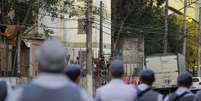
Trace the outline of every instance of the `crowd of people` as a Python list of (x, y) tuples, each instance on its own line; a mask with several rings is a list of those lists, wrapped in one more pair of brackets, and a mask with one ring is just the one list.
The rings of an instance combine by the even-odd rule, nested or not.
[(78, 86), (81, 74), (82, 75), (81, 66), (77, 64), (71, 64), (67, 65), (69, 53), (63, 45), (63, 44), (57, 41), (49, 40), (44, 42), (36, 52), (37, 58), (39, 65), (39, 75), (35, 78), (29, 83), (21, 86), (12, 91), (8, 91), (8, 85), (3, 81), (0, 82), (0, 101), (201, 101), (201, 92), (196, 93), (198, 94), (193, 94), (190, 89), (192, 84), (192, 75), (186, 71), (180, 74), (177, 79), (178, 85), (178, 89), (174, 92), (166, 96), (164, 96), (158, 92), (157, 92), (152, 89), (152, 85), (155, 80), (155, 73), (151, 70), (147, 69), (142, 71), (140, 75), (140, 83), (135, 88), (131, 85), (125, 84), (122, 79), (124, 72), (124, 65), (123, 61), (116, 59), (112, 60), (110, 68), (111, 76), (111, 81), (107, 84), (97, 89), (96, 93), (94, 98), (86, 93), (85, 90)]

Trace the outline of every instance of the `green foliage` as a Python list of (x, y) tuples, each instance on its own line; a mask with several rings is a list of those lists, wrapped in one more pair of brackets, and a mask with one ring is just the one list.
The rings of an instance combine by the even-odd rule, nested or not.
[[(86, 6), (84, 2), (83, 5), (76, 5), (74, 4), (74, 0), (0, 0), (0, 4), (4, 6), (0, 7), (0, 19), (3, 19), (3, 24), (23, 24), (27, 26), (25, 27), (29, 27), (33, 25), (38, 22), (38, 19), (42, 19), (45, 16), (50, 16), (52, 19), (53, 20), (56, 18), (64, 18), (64, 16), (68, 15), (70, 18), (75, 16), (82, 17), (84, 16), (87, 8), (84, 6)], [(48, 34), (50, 29), (49, 29), (44, 26), (39, 26), (45, 31), (45, 35), (48, 36), (52, 34), (46, 35), (47, 34)], [(94, 6), (93, 7), (93, 14), (99, 14), (99, 8)], [(10, 15), (11, 13), (15, 13), (11, 15)], [(27, 18), (27, 19), (24, 18), (28, 17)]]
[[(129, 37), (131, 36), (136, 37), (136, 35), (144, 34), (145, 44), (145, 54), (148, 55), (155, 53), (161, 53), (163, 44), (162, 45), (163, 39), (162, 41), (164, 30), (164, 12), (163, 14), (164, 9), (162, 6), (165, 0), (121, 0), (123, 1), (119, 2), (119, 7), (117, 7), (117, 11), (119, 11), (124, 10), (121, 12), (116, 12), (119, 14), (117, 20), (118, 20), (122, 21), (126, 16), (127, 18), (125, 22), (123, 30), (120, 35), (122, 37)], [(118, 26), (120, 26), (122, 22), (121, 21), (117, 27), (116, 26), (117, 31), (121, 28)]]
[[(198, 27), (199, 29), (198, 25), (199, 23), (194, 20), (188, 20), (190, 18), (187, 18), (187, 54), (186, 52), (187, 67), (189, 68), (193, 68), (196, 64), (197, 66), (198, 56), (198, 47), (199, 49), (198, 40)], [(177, 29), (181, 31), (182, 30), (182, 26), (183, 16), (179, 15), (177, 16), (179, 29)]]
[[(38, 22), (38, 19), (42, 19), (45, 16), (51, 16), (53, 21), (55, 18), (63, 18), (65, 14), (68, 14), (70, 17), (79, 15), (78, 11), (84, 12), (83, 10), (86, 8), (74, 5), (73, 6), (74, 0), (0, 0), (1, 7), (0, 8), (0, 19), (2, 19), (2, 21), (1, 23), (6, 25), (7, 24), (22, 24), (26, 26), (27, 28), (33, 25)], [(50, 30), (42, 26), (39, 27), (43, 27), (45, 31), (45, 33), (48, 32), (49, 34), (49, 31)]]
[[(145, 54), (146, 56), (158, 53), (162, 53), (164, 45), (163, 44), (163, 38), (165, 30), (164, 18), (165, 18), (164, 8), (164, 4), (165, 0), (123, 0), (119, 2), (116, 12), (118, 17), (117, 17), (116, 21), (117, 21), (119, 25), (115, 26), (117, 32), (114, 33), (116, 33), (119, 31), (120, 27), (119, 27), (125, 17), (128, 16), (128, 17), (125, 22), (123, 29), (120, 35), (121, 38), (126, 37), (137, 37), (142, 34), (144, 34), (144, 38)], [(180, 53), (182, 52), (183, 42), (184, 37), (182, 31), (183, 16), (175, 14), (176, 15), (169, 15), (168, 20), (168, 52), (173, 53)], [(198, 22), (194, 21), (195, 20), (191, 20), (187, 22), (187, 34), (188, 32), (187, 41), (187, 67), (190, 68), (196, 65), (197, 60), (198, 48), (197, 40), (198, 36)]]

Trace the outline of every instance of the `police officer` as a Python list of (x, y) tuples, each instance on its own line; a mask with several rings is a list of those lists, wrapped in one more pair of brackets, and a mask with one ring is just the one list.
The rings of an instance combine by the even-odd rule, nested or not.
[(134, 101), (136, 96), (136, 93), (134, 87), (127, 85), (123, 82), (122, 77), (124, 72), (123, 63), (121, 60), (114, 60), (113, 62), (112, 60), (111, 66), (111, 70), (112, 80), (106, 85), (97, 89), (96, 94), (96, 101)]
[(80, 88), (69, 81), (64, 74), (63, 71), (66, 66), (68, 61), (66, 56), (68, 56), (68, 53), (65, 48), (61, 43), (57, 41), (49, 40), (50, 41), (45, 41), (40, 47), (37, 52), (37, 58), (39, 65), (38, 69), (40, 70), (39, 75), (30, 82), (30, 84), (24, 86), (19, 88), (9, 95), (7, 101), (92, 101), (92, 98), (90, 97), (83, 91)]
[(81, 70), (81, 66), (77, 64), (71, 64), (67, 66), (64, 70), (65, 73), (70, 80), (76, 84), (79, 84), (80, 80)]
[(190, 88), (192, 84), (192, 75), (188, 72), (182, 72), (178, 77), (178, 82), (177, 80), (178, 84), (178, 89), (173, 93), (167, 96), (164, 101), (193, 101), (194, 95), (190, 90)]
[(140, 84), (136, 87), (137, 95), (137, 100), (135, 101), (162, 101), (163, 99), (162, 95), (157, 92), (153, 90), (152, 89), (151, 87), (153, 83), (155, 80), (155, 75), (153, 71), (151, 70), (147, 70), (149, 69), (145, 70), (141, 73), (140, 78)]

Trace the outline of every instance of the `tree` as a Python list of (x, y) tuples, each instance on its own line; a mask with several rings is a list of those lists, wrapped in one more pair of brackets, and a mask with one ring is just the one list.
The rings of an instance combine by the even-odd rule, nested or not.
[[(196, 21), (189, 17), (186, 18), (187, 22), (187, 36), (184, 36), (181, 38), (186, 37), (187, 37), (187, 54), (186, 52), (187, 57), (186, 55), (187, 68), (191, 69), (192, 68), (197, 65), (198, 57), (198, 51), (199, 47), (198, 38), (199, 34), (198, 33), (199, 26), (199, 22)], [(178, 24), (177, 22), (178, 27), (178, 31), (180, 31), (181, 33), (182, 29), (182, 21), (183, 17), (182, 15), (178, 15), (176, 16), (178, 21), (177, 20)]]
[[(6, 27), (8, 25), (15, 25), (19, 26), (23, 25), (25, 27), (25, 31), (23, 32), (17, 32), (17, 34), (14, 40), (15, 40), (12, 51), (14, 55), (12, 56), (13, 60), (13, 64), (12, 67), (14, 68), (13, 71), (17, 71), (20, 75), (21, 61), (20, 63), (21, 57), (20, 59), (21, 47), (21, 41), (24, 36), (27, 36), (27, 32), (28, 33), (34, 29), (39, 27), (43, 28), (44, 32), (43, 35), (47, 37), (49, 37), (52, 32), (53, 31), (49, 29), (43, 24), (39, 24), (39, 20), (46, 16), (50, 16), (53, 20), (56, 18), (63, 19), (65, 14), (70, 16), (68, 17), (77, 16), (83, 16), (84, 13), (86, 9), (85, 5), (81, 6), (74, 5), (74, 0), (0, 0), (0, 27), (2, 26)], [(5, 38), (0, 38), (0, 40), (5, 40)], [(5, 45), (8, 47), (9, 43)], [(36, 31), (36, 34), (34, 35), (38, 35)]]
[[(165, 0), (121, 0), (113, 2), (118, 6), (113, 6), (114, 11), (112, 16), (113, 24), (113, 30), (112, 32), (114, 37), (113, 38), (115, 44), (113, 46), (118, 45), (112, 49), (115, 50), (115, 55), (121, 53), (121, 47), (120, 43), (122, 43), (121, 39), (123, 39), (127, 37), (137, 37), (142, 33), (144, 36), (144, 44), (145, 52), (144, 52), (146, 56), (154, 54), (163, 53), (163, 36), (165, 31), (164, 28), (164, 17), (165, 19), (164, 7), (163, 5)], [(169, 21), (168, 28), (168, 52), (177, 54), (178, 53), (182, 53), (182, 46), (183, 38), (186, 36), (183, 36), (182, 31), (182, 15), (176, 14), (172, 15), (169, 15), (168, 20)], [(193, 67), (196, 63), (198, 58), (197, 56), (198, 52), (198, 46), (197, 42), (198, 34), (198, 24), (199, 23), (194, 20), (188, 18), (187, 27), (187, 34), (188, 32), (187, 41), (187, 67), (189, 68)], [(115, 33), (120, 33), (119, 35)]]
[[(163, 6), (161, 5), (163, 4), (165, 0), (120, 0), (118, 1), (114, 1), (114, 6), (115, 4), (117, 5), (112, 7), (113, 11), (112, 17), (113, 23), (112, 30), (113, 28), (112, 34), (113, 32), (113, 51), (116, 56), (121, 51), (117, 49), (122, 49), (119, 47), (121, 47), (119, 43), (121, 43), (121, 39), (119, 38), (123, 38), (127, 36), (131, 36), (135, 37), (140, 34), (143, 33), (145, 37), (145, 53), (147, 54), (157, 52), (161, 49), (152, 49), (149, 44), (153, 42), (151, 42), (149, 41), (153, 39), (150, 37), (155, 37), (155, 36), (160, 39), (163, 32), (164, 20)], [(161, 46), (161, 44), (153, 44), (151, 45), (157, 45), (157, 46), (157, 48), (160, 48), (158, 45)], [(154, 43), (161, 43), (157, 41), (162, 41), (160, 40), (154, 40), (158, 42), (155, 42)], [(156, 46), (152, 47), (154, 48)]]
[[(52, 31), (49, 29), (43, 24), (42, 24), (39, 26), (37, 25), (38, 21), (38, 19), (41, 19), (45, 17), (43, 16), (50, 16), (52, 19), (53, 20), (56, 18), (63, 19), (65, 14), (69, 16), (69, 18), (76, 16), (78, 17), (84, 15), (86, 11), (86, 9), (85, 5), (76, 5), (74, 4), (74, 0), (0, 0), (1, 7), (0, 12), (0, 19), (2, 19), (2, 23), (0, 24), (8, 25), (12, 24), (25, 25), (27, 29), (28, 30), (24, 32), (26, 33), (29, 32), (36, 27), (41, 27), (43, 28), (45, 33), (50, 33), (50, 35)], [(95, 14), (99, 13), (97, 9), (99, 8), (97, 7), (93, 7), (94, 9), (93, 13)]]

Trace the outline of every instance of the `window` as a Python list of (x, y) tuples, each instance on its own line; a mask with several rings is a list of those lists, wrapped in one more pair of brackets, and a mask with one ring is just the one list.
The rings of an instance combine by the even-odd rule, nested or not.
[(200, 79), (196, 78), (191, 79), (194, 81), (192, 82), (199, 82), (199, 80)]
[(77, 0), (77, 2), (84, 2), (84, 0)]
[(85, 34), (86, 32), (85, 31), (85, 27), (84, 29), (85, 25), (85, 20), (83, 19), (78, 19), (78, 34)]

